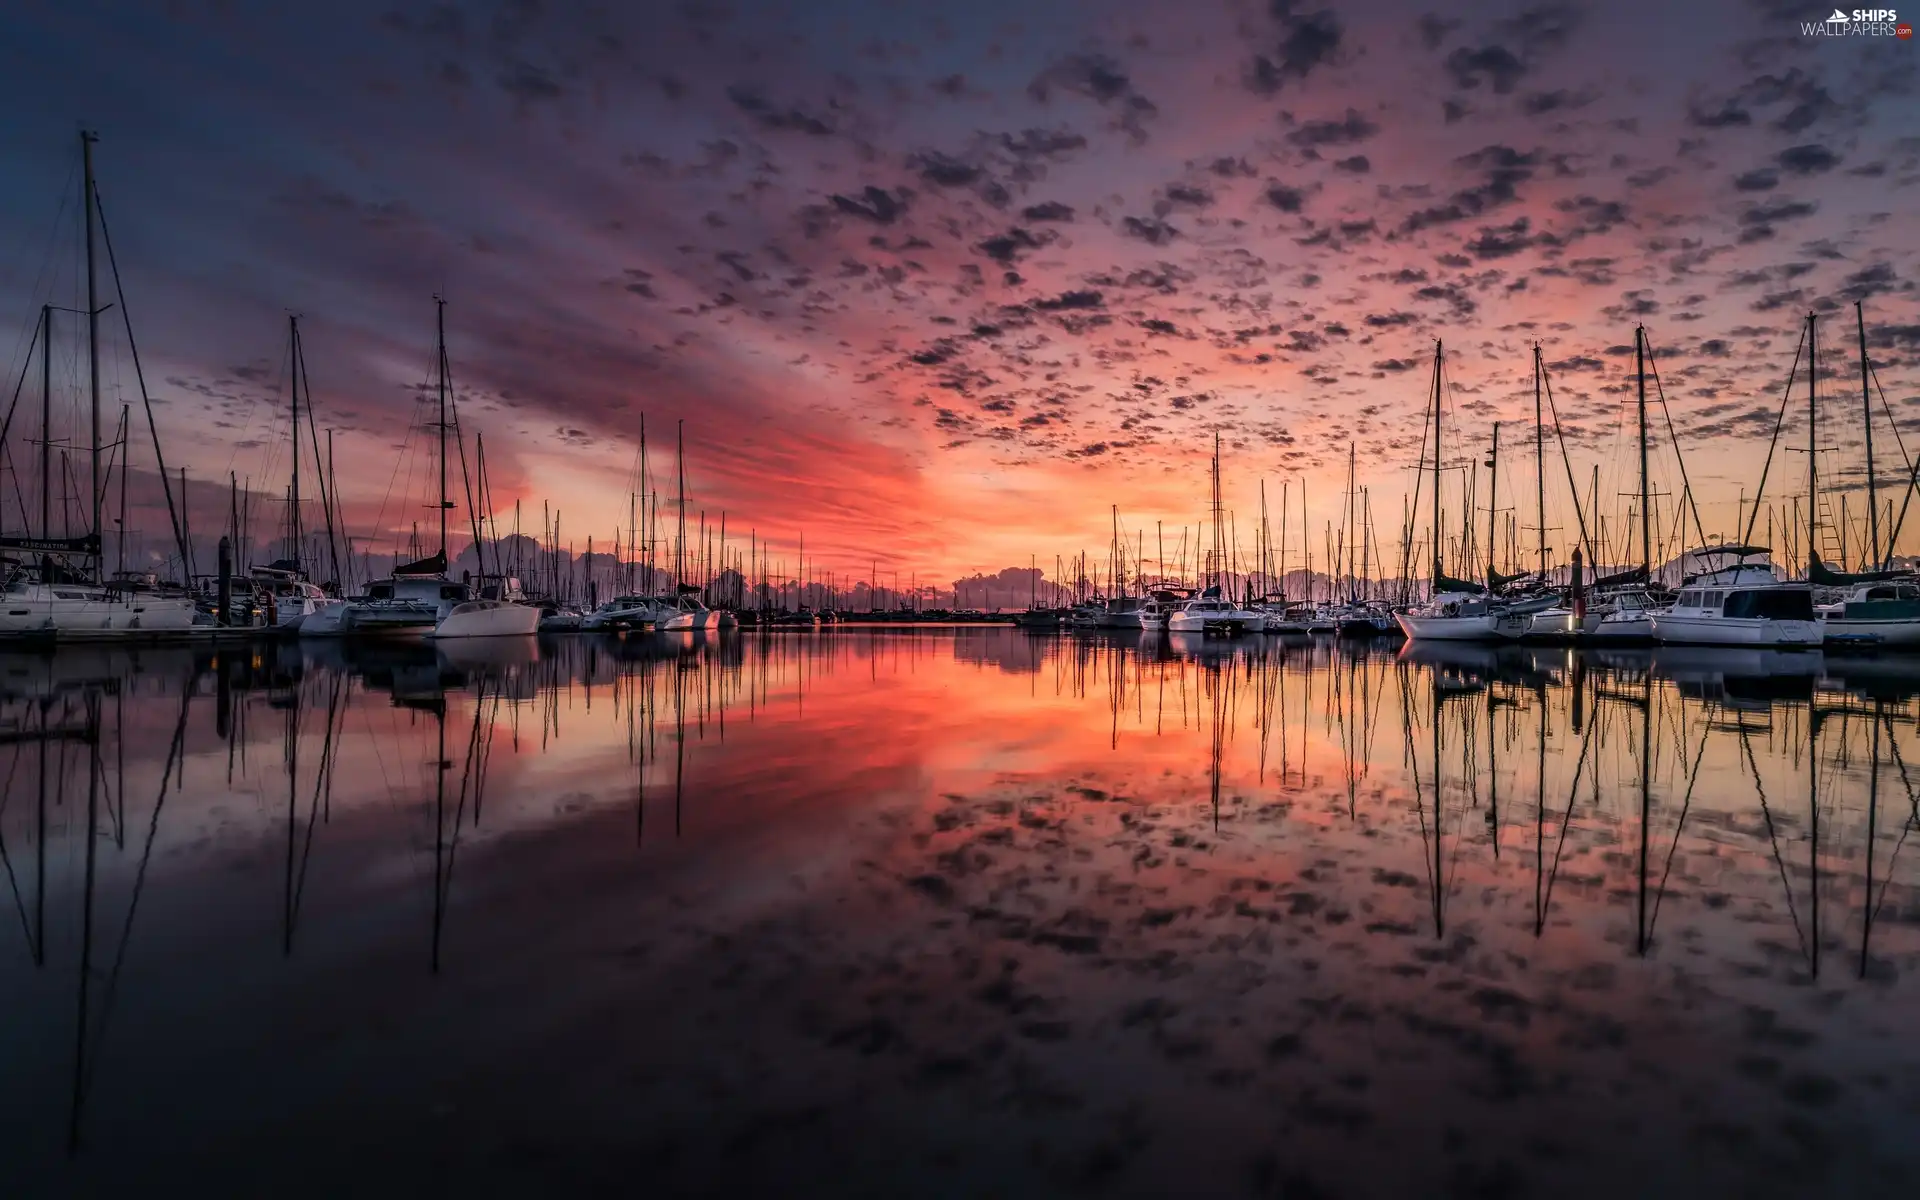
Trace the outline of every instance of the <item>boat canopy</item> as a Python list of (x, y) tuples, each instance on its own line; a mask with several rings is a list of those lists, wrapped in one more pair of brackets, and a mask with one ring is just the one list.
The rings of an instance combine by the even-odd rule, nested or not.
[(1487, 589), (1478, 583), (1456, 579), (1447, 576), (1442, 573), (1436, 573), (1433, 583), (1434, 594), (1461, 593), (1475, 595), (1483, 594)]
[(1845, 586), (1912, 577), (1912, 572), (1895, 570), (1859, 572), (1838, 572), (1828, 567), (1816, 556), (1810, 565), (1808, 582), (1821, 586)]
[(404, 576), (436, 576), (445, 574), (448, 566), (448, 558), (443, 550), (434, 555), (415, 562), (397, 565), (393, 570), (392, 574), (397, 577)]
[(1595, 589), (1629, 586), (1646, 583), (1649, 578), (1649, 571), (1644, 567), (1635, 567), (1628, 570), (1596, 578), (1591, 585)]
[(1765, 546), (1742, 544), (1722, 544), (1701, 547), (1688, 553), (1695, 557), (1728, 555), (1743, 558), (1770, 555), (1770, 548)]

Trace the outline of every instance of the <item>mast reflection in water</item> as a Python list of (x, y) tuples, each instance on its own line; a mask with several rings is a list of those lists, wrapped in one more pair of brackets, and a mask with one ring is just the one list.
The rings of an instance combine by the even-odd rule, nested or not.
[(1409, 648), (1396, 656), (1321, 641), (1032, 637), (1012, 630), (917, 628), (483, 647), (287, 647), (0, 656), (0, 858), (11, 916), (0, 944), (0, 1150), (13, 1196), (188, 1178), (215, 1189), (349, 1190), (376, 1168), (392, 1187), (615, 1185), (714, 1190), (831, 1179), (837, 1188), (1222, 1190), (1427, 1193), (1461, 1186), (1666, 1195), (1914, 1187), (1920, 1151), (1903, 1132), (1920, 1107), (1920, 1052), (1911, 1038), (1920, 872), (1906, 843), (1920, 821), (1914, 671), (1805, 654)]

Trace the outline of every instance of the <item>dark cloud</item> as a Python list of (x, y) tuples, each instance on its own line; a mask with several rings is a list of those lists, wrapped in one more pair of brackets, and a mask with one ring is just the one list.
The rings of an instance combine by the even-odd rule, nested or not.
[(858, 199), (836, 194), (830, 198), (835, 208), (842, 213), (884, 225), (892, 224), (907, 210), (907, 199), (904, 193), (897, 196), (870, 184), (863, 191)]
[(1531, 232), (1531, 223), (1528, 217), (1522, 216), (1507, 225), (1494, 227), (1481, 226), (1476, 236), (1466, 244), (1465, 249), (1476, 258), (1483, 260), (1499, 259), (1516, 255), (1533, 246), (1537, 240)]
[(920, 178), (931, 185), (950, 188), (968, 186), (978, 181), (984, 174), (984, 170), (979, 166), (936, 152), (924, 152), (909, 159), (907, 164), (919, 173)]
[(1384, 314), (1369, 314), (1364, 319), (1364, 324), (1374, 329), (1396, 328), (1417, 324), (1420, 319), (1416, 314), (1402, 311), (1391, 311)]
[(1529, 70), (1518, 56), (1504, 46), (1489, 45), (1473, 49), (1460, 47), (1450, 53), (1444, 64), (1456, 87), (1465, 90), (1476, 89), (1484, 79), (1494, 92), (1500, 94), (1510, 93)]
[(1603, 234), (1630, 219), (1625, 205), (1618, 201), (1604, 201), (1590, 195), (1582, 194), (1555, 202), (1555, 211), (1574, 217), (1575, 224), (1563, 232), (1563, 236), (1568, 240), (1582, 236)]
[(1334, 161), (1334, 169), (1353, 174), (1364, 174), (1370, 172), (1371, 166), (1369, 158), (1365, 155), (1355, 155)]
[(1844, 282), (1842, 293), (1846, 299), (1857, 301), (1898, 290), (1895, 271), (1887, 261), (1879, 261), (1849, 275)]
[(1598, 94), (1591, 91), (1576, 91), (1565, 89), (1556, 89), (1551, 91), (1532, 93), (1523, 98), (1522, 109), (1529, 116), (1540, 116), (1563, 111), (1570, 111), (1587, 106), (1598, 98)]
[(1277, 40), (1265, 51), (1256, 55), (1244, 74), (1244, 82), (1249, 89), (1261, 95), (1274, 95), (1290, 80), (1301, 81), (1317, 67), (1338, 62), (1344, 34), (1343, 26), (1334, 13), (1326, 9), (1304, 14), (1297, 12), (1294, 0), (1271, 0), (1268, 14), (1276, 28)]
[(1401, 225), (1401, 233), (1414, 232), (1427, 227), (1455, 222), (1481, 215), (1516, 199), (1518, 186), (1531, 178), (1545, 156), (1539, 151), (1521, 152), (1497, 143), (1454, 160), (1458, 166), (1482, 173), (1482, 181), (1476, 186), (1456, 191), (1446, 203), (1421, 209), (1409, 215)]
[(1780, 201), (1770, 204), (1754, 205), (1743, 211), (1738, 219), (1741, 226), (1740, 243), (1750, 243), (1769, 239), (1774, 236), (1776, 223), (1808, 217), (1818, 210), (1816, 202)]
[(757, 89), (742, 85), (732, 85), (725, 93), (736, 108), (750, 117), (763, 129), (782, 132), (797, 132), (814, 136), (828, 136), (834, 132), (834, 126), (826, 119), (808, 112), (796, 105), (776, 105)]
[(1464, 22), (1457, 19), (1444, 17), (1428, 12), (1419, 18), (1417, 24), (1424, 47), (1428, 50), (1436, 50), (1452, 32), (1460, 28)]
[(1004, 265), (1013, 265), (1023, 253), (1043, 247), (1051, 238), (1037, 236), (1022, 228), (1016, 227), (1003, 234), (984, 240), (976, 248), (991, 259)]
[(1135, 143), (1146, 141), (1146, 122), (1159, 114), (1157, 106), (1136, 89), (1128, 75), (1116, 60), (1100, 53), (1083, 53), (1068, 56), (1055, 61), (1029, 84), (1028, 93), (1033, 100), (1045, 104), (1056, 89), (1087, 97), (1112, 114), (1115, 126), (1125, 131)]
[(1777, 155), (1777, 160), (1782, 168), (1793, 174), (1803, 176), (1824, 172), (1838, 165), (1840, 157), (1824, 146), (1816, 144), (1804, 144), (1788, 148)]
[(1041, 299), (1033, 302), (1033, 308), (1040, 311), (1092, 310), (1104, 307), (1104, 298), (1100, 292), (1093, 290), (1069, 290), (1055, 298)]
[(1085, 148), (1088, 140), (1082, 135), (1066, 130), (1027, 129), (1018, 133), (1005, 133), (1000, 136), (1001, 145), (1011, 154), (1023, 160), (1042, 159), (1064, 159)]
[(1298, 213), (1302, 211), (1305, 195), (1302, 190), (1276, 182), (1271, 182), (1265, 192), (1265, 200), (1275, 208), (1287, 213)]
[(1179, 231), (1168, 223), (1157, 218), (1143, 218), (1128, 216), (1121, 222), (1121, 229), (1126, 235), (1146, 242), (1155, 246), (1164, 246), (1179, 237)]
[(1075, 211), (1071, 206), (1056, 201), (1048, 201), (1026, 207), (1022, 211), (1023, 218), (1031, 222), (1070, 222), (1074, 219)]
[(498, 76), (496, 81), (502, 90), (517, 101), (524, 103), (555, 100), (562, 96), (564, 90), (547, 70), (525, 62), (517, 62)]
[(1761, 168), (1749, 171), (1735, 177), (1733, 183), (1736, 190), (1743, 192), (1756, 192), (1772, 190), (1779, 184), (1779, 173), (1770, 169)]
[(1355, 109), (1348, 108), (1342, 118), (1335, 120), (1317, 120), (1304, 122), (1288, 134), (1288, 140), (1298, 146), (1311, 148), (1358, 143), (1379, 133), (1379, 125)]
[(1165, 190), (1161, 204), (1155, 206), (1157, 211), (1175, 208), (1199, 209), (1213, 206), (1215, 199), (1213, 193), (1205, 187), (1196, 185), (1176, 184), (1170, 186)]

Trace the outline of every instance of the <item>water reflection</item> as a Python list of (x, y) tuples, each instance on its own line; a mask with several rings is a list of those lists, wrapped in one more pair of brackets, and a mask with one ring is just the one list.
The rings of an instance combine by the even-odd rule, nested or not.
[[(457, 1102), (587, 1160), (631, 1147), (579, 1112), (614, 1094), (656, 1121), (662, 1178), (733, 1181), (729, 1136), (878, 1172), (869, 1155), (767, 1126), (761, 1095), (780, 1093), (831, 1127), (939, 1098), (964, 1116), (954, 1134), (901, 1129), (906, 1145), (989, 1144), (1009, 1111), (1092, 1157), (1188, 1181), (1141, 1130), (1203, 1121), (1239, 1179), (1282, 1147), (1306, 1178), (1332, 1178), (1341, 1154), (1436, 1132), (1411, 1095), (1464, 1087), (1442, 1122), (1474, 1155), (1511, 1164), (1508, 1102), (1528, 1094), (1556, 1119), (1600, 1118), (1514, 1168), (1529, 1177), (1595, 1180), (1614, 1166), (1603, 1128), (1655, 1122), (1647, 1150), (1689, 1165), (1676, 1179), (1736, 1184), (1787, 1164), (1785, 1179), (1913, 1178), (1914, 1152), (1872, 1130), (1912, 1095), (1915, 1060), (1899, 1017), (1920, 952), (1916, 874), (1903, 845), (1920, 822), (1913, 774), (1917, 683), (1895, 665), (1786, 654), (1410, 646), (1393, 655), (1320, 640), (1030, 636), (1010, 630), (912, 628), (459, 647), (288, 645), (0, 657), (0, 855), (17, 932), (0, 951), (3, 1146), (33, 1190), (128, 1179), (159, 1163), (237, 1177), (326, 1127), (399, 1162), (448, 1133), (424, 1114)], [(1802, 1142), (1866, 1123), (1853, 1165), (1806, 1147), (1735, 1152), (1789, 1118)], [(1280, 1141), (1201, 1101), (1250, 1090), (1293, 1105)], [(1090, 1167), (1051, 1152), (995, 1163), (983, 1178), (1061, 1185)], [(1416, 1156), (1363, 1169), (1365, 1187), (1431, 1182)], [(1702, 1125), (1688, 1097), (1710, 1093), (1733, 1115)], [(643, 1038), (618, 1014), (632, 1006), (658, 1023)], [(405, 1097), (366, 1109), (368, 1079)], [(892, 1183), (921, 1169), (883, 1154)]]

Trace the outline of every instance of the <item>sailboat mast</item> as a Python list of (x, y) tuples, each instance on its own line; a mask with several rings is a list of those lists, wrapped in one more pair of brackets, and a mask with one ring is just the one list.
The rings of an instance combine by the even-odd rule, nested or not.
[(301, 559), (300, 478), (300, 413), (299, 400), (301, 347), (297, 315), (289, 313), (290, 338), (291, 424), (292, 459), (289, 524), (292, 547), (289, 557), (298, 568)]
[(1443, 345), (1440, 340), (1436, 338), (1433, 383), (1433, 414), (1434, 452), (1431, 525), (1433, 546), (1433, 592), (1438, 593), (1442, 571), (1442, 560), (1440, 526), (1441, 516), (1440, 509), (1442, 449), (1441, 442), (1441, 422)]
[(684, 461), (684, 418), (677, 420), (678, 522), (676, 549), (675, 578), (676, 583), (675, 600), (679, 598), (678, 588), (684, 583), (685, 572), (686, 536), (685, 482)]
[(1355, 524), (1356, 484), (1356, 465), (1357, 445), (1350, 440), (1350, 451), (1346, 523), (1343, 536), (1347, 543), (1348, 601), (1357, 600), (1357, 589), (1354, 557), (1357, 528)]
[(1648, 463), (1648, 440), (1644, 325), (1636, 327), (1635, 337), (1638, 437), (1640, 468), (1640, 510), (1642, 557), (1642, 570), (1651, 582), (1651, 502)]
[(1817, 540), (1818, 519), (1817, 508), (1817, 471), (1816, 467), (1817, 445), (1817, 414), (1816, 391), (1817, 359), (1816, 342), (1817, 316), (1810, 311), (1808, 315), (1808, 356), (1807, 395), (1809, 411), (1808, 457), (1808, 581), (1811, 586), (1813, 575), (1812, 568), (1818, 557)]
[(85, 244), (87, 287), (89, 373), (91, 415), (91, 535), (94, 539), (95, 579), (101, 574), (104, 563), (101, 539), (103, 524), (101, 477), (101, 401), (99, 347), (99, 306), (97, 296), (96, 257), (94, 228), (95, 212), (95, 191), (92, 150), (98, 135), (82, 130)]
[(1879, 511), (1877, 501), (1877, 483), (1875, 469), (1869, 377), (1870, 371), (1864, 327), (1864, 302), (1856, 301), (1856, 311), (1862, 392), (1870, 540), (1869, 555), (1869, 570), (1880, 570), (1881, 560), (1880, 554)]
[(1542, 383), (1544, 371), (1541, 346), (1536, 342), (1534, 349), (1534, 379), (1536, 422), (1536, 464), (1538, 543), (1538, 572), (1544, 582), (1547, 572), (1547, 556), (1544, 502), (1544, 454), (1542, 398)]
[(436, 294), (436, 362), (439, 452), (439, 549), (443, 560), (447, 552), (447, 513), (449, 506), (447, 495), (447, 412), (447, 389), (446, 385), (447, 365), (444, 331), (444, 299)]
[(1498, 499), (1497, 494), (1499, 435), (1500, 423), (1496, 421), (1493, 425), (1492, 436), (1492, 455), (1489, 461), (1490, 475), (1490, 484), (1487, 556), (1489, 584), (1497, 573), (1496, 561), (1497, 545), (1496, 523), (1498, 511)]
[(51, 399), (52, 305), (43, 305), (42, 324), (42, 365), (43, 419), (41, 435), (41, 530), (43, 538), (51, 539), (50, 516), (50, 501), (52, 476), (51, 461)]

